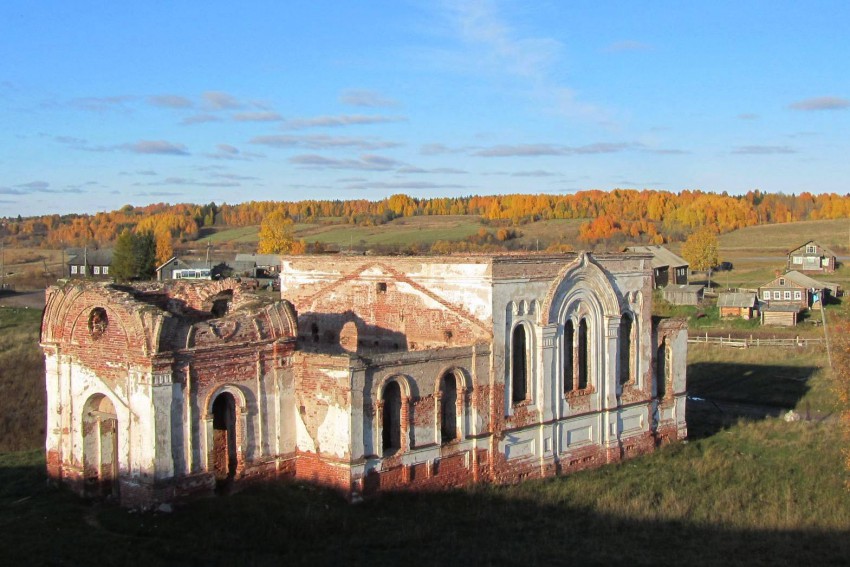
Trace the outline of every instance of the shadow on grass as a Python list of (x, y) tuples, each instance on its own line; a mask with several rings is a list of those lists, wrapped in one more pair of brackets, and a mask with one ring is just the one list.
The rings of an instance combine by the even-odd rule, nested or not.
[(687, 412), (690, 438), (695, 439), (707, 437), (743, 418), (750, 419), (763, 419), (767, 417), (776, 417), (796, 406), (810, 389), (808, 381), (820, 369), (815, 366), (793, 366), (723, 362), (697, 362), (688, 365), (688, 398)]
[(545, 504), (533, 492), (557, 489), (555, 481), (534, 484), (525, 494), (511, 495), (511, 489), (489, 488), (441, 493), (390, 493), (353, 507), (328, 491), (305, 485), (282, 482), (253, 488), (233, 496), (201, 499), (185, 504), (172, 514), (136, 513), (78, 499), (65, 490), (46, 488), (40, 466), (2, 469), (3, 480), (19, 479), (17, 487), (4, 486), (0, 500), (0, 536), (7, 564), (106, 565), (470, 565), (652, 565), (657, 564), (732, 565), (831, 564), (850, 554), (849, 533), (818, 530), (735, 530), (674, 521), (644, 521), (612, 516), (556, 498)]

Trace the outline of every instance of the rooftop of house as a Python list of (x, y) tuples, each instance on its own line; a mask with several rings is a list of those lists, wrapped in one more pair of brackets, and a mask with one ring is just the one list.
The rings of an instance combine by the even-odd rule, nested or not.
[(789, 280), (799, 286), (811, 289), (818, 289), (833, 288), (837, 287), (837, 284), (817, 280), (807, 275), (795, 270), (792, 270), (784, 274), (776, 277), (761, 286), (762, 287), (767, 287), (774, 282), (782, 278)]
[(833, 251), (817, 242), (818, 241), (810, 240), (797, 247), (793, 248), (786, 253), (791, 255), (792, 253), (802, 249), (811, 244), (812, 244), (820, 248), (826, 255), (830, 256), (834, 256), (836, 255)]
[(647, 245), (645, 246), (633, 246), (626, 249), (632, 252), (651, 254), (653, 258), (652, 263), (652, 268), (689, 266), (688, 262), (665, 247), (658, 245)]
[(68, 264), (78, 264), (82, 265), (84, 261), (88, 265), (111, 265), (113, 254), (113, 249), (78, 249), (74, 248), (66, 250)]
[(756, 294), (752, 292), (732, 292), (730, 293), (719, 293), (718, 298), (717, 307), (742, 308), (753, 308), (756, 303)]

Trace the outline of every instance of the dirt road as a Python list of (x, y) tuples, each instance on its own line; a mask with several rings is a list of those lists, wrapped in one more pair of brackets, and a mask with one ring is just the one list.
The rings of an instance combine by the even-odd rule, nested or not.
[(0, 293), (0, 306), (15, 307), (26, 307), (39, 309), (43, 309), (45, 305), (45, 294), (44, 290), (35, 290), (37, 291), (17, 292), (6, 292)]

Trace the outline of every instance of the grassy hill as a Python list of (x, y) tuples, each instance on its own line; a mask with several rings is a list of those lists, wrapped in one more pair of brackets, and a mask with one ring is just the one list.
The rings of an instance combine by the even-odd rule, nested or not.
[(841, 254), (850, 247), (850, 220), (846, 219), (831, 220), (802, 221), (798, 222), (755, 226), (737, 230), (720, 236), (720, 247), (726, 251), (743, 250), (750, 252), (768, 251), (782, 254), (803, 244), (809, 240), (815, 240)]
[[(299, 223), (295, 225), (295, 237), (309, 243), (318, 242), (343, 249), (351, 247), (365, 248), (388, 245), (405, 247), (415, 244), (431, 245), (439, 240), (450, 241), (459, 241), (477, 233), (482, 228), (495, 233), (498, 227), (487, 225), (477, 216), (454, 215), (450, 216), (428, 216), (397, 218), (385, 224), (373, 226), (360, 226), (340, 223), (336, 224), (325, 222), (318, 224)], [(578, 247), (577, 240), (580, 226), (587, 219), (566, 219), (541, 221), (513, 227), (520, 234), (518, 241), (521, 248), (533, 250), (539, 245), (542, 249), (554, 241), (569, 242)], [(217, 245), (232, 245), (238, 247), (257, 244), (259, 226), (251, 226), (205, 232), (199, 239)]]

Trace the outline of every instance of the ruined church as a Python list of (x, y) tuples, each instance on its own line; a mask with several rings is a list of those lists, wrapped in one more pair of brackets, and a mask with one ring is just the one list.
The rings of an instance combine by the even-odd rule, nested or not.
[(334, 488), (352, 500), (383, 490), (444, 488), (478, 482), (509, 482), (556, 475), (626, 459), (687, 435), (685, 412), (686, 325), (682, 320), (652, 317), (652, 258), (644, 253), (592, 254), (583, 252), (553, 255), (484, 255), (433, 257), (303, 256), (281, 257), (281, 299), (256, 294), (235, 281), (144, 283), (125, 285), (73, 280), (48, 289), (40, 341), (46, 358), (48, 473), (84, 494), (110, 496), (127, 506), (152, 506), (194, 493), (228, 489), (259, 480), (290, 477)]

